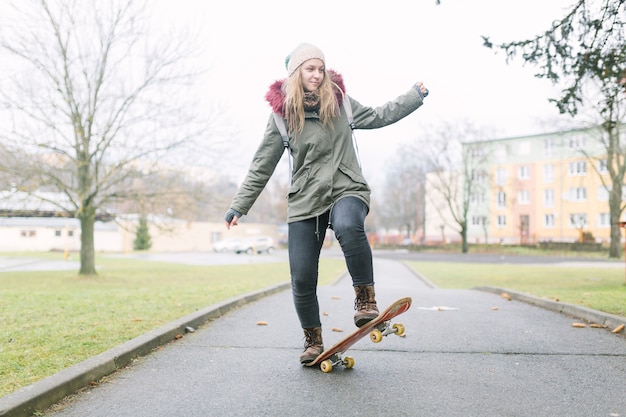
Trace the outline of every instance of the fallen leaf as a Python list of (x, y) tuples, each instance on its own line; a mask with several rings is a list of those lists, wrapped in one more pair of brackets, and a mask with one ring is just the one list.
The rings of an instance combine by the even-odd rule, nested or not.
[(337, 296), (332, 296), (331, 299), (336, 300), (338, 300), (342, 298), (338, 296)]
[(343, 329), (335, 327), (333, 327), (332, 330), (334, 332), (343, 332)]
[(175, 337), (175, 339), (180, 339), (184, 336), (181, 334), (177, 334)]
[(490, 309), (494, 311), (499, 310), (499, 308), (500, 307), (495, 306)]
[(264, 321), (257, 321), (257, 323), (256, 324), (260, 326), (267, 326), (268, 324), (268, 322)]
[(613, 330), (612, 333), (618, 333), (624, 330), (625, 326), (626, 325), (622, 324), (620, 325)]
[(330, 314), (328, 312), (324, 311), (323, 314), (324, 316), (328, 316)]
[(586, 326), (586, 324), (582, 323), (572, 323), (572, 327), (579, 328), (585, 328)]
[(507, 300), (511, 301), (512, 299), (512, 298), (508, 293), (504, 292), (502, 294), (501, 292), (501, 297)]
[(130, 320), (132, 321), (130, 322), (140, 322), (144, 320), (140, 318), (134, 318)]
[(589, 327), (594, 328), (606, 328), (607, 326), (595, 323), (593, 323), (589, 325), (591, 326)]

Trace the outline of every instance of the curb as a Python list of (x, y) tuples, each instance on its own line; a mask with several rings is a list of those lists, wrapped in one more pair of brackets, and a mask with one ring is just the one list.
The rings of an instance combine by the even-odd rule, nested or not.
[(583, 320), (589, 323), (593, 323), (603, 325), (610, 329), (614, 329), (621, 325), (626, 325), (626, 318), (602, 312), (588, 308), (571, 304), (559, 302), (526, 294), (512, 290), (488, 286), (472, 288), (476, 290), (499, 294), (506, 293), (513, 299), (572, 317)]
[(197, 311), (144, 334), (59, 372), (0, 398), (0, 416), (23, 417), (29, 417), (39, 410), (45, 410), (65, 397), (126, 366), (135, 358), (146, 355), (156, 348), (174, 341), (186, 332), (187, 327), (196, 328), (208, 321), (218, 318), (233, 310), (262, 298), (291, 288), (291, 283), (287, 282), (221, 302)]

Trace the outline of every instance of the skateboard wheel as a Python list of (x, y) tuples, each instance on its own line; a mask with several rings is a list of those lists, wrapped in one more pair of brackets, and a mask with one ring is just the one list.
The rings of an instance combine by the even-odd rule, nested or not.
[(400, 323), (394, 323), (392, 327), (397, 335), (400, 336), (404, 336), (405, 332), (405, 327)]
[(321, 372), (327, 373), (331, 372), (333, 367), (332, 362), (331, 360), (326, 360), (322, 362), (321, 361), (320, 368), (323, 371)]
[(345, 367), (349, 369), (354, 367), (355, 361), (353, 357), (348, 356), (343, 359), (343, 363)]
[(381, 331), (377, 329), (374, 329), (370, 334), (370, 338), (372, 342), (377, 343), (381, 342), (383, 338), (383, 335)]

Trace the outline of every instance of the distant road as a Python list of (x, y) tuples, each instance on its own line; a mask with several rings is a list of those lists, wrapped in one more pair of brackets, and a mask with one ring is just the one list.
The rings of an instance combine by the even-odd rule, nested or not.
[(544, 256), (507, 255), (472, 253), (463, 254), (445, 253), (433, 253), (413, 252), (406, 250), (374, 250), (374, 256), (388, 259), (439, 262), (489, 263), (490, 264), (551, 264), (576, 265), (598, 267), (617, 267), (621, 268), (625, 267), (624, 260), (613, 260), (592, 258)]
[[(524, 256), (470, 253), (466, 254), (413, 252), (406, 250), (374, 250), (374, 257), (396, 260), (413, 261), (448, 262), (485, 263), (492, 264), (536, 264), (591, 267), (607, 267), (624, 268), (626, 265), (623, 260), (614, 260), (590, 258), (546, 256)], [(265, 254), (252, 255), (244, 254), (204, 252), (174, 252), (152, 253), (108, 254), (103, 256), (115, 258), (131, 258), (152, 261), (177, 263), (191, 265), (253, 264), (258, 263), (283, 262), (288, 260), (287, 250), (282, 249), (274, 251), (271, 255)], [(81, 264), (76, 260), (47, 260), (34, 258), (13, 256), (0, 256), (0, 272), (17, 271), (79, 270)], [(322, 250), (322, 256), (342, 258), (340, 247), (334, 246)]]

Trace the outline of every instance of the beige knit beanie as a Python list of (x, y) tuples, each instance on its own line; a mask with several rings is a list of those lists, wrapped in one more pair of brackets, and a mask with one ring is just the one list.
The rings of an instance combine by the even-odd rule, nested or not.
[(316, 58), (321, 60), (325, 65), (325, 58), (323, 53), (320, 49), (315, 46), (311, 44), (306, 43), (302, 43), (293, 50), (290, 55), (287, 56), (285, 60), (285, 65), (287, 70), (288, 76), (291, 76), (296, 69), (306, 61), (310, 59)]

